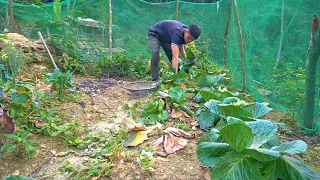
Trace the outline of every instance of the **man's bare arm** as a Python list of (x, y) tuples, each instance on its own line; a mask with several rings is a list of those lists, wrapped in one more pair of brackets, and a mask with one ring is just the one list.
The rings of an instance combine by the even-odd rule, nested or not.
[(179, 46), (173, 45), (171, 45), (172, 53), (172, 67), (176, 69), (176, 74), (178, 71), (178, 66), (179, 62), (178, 58), (179, 52)]
[(183, 43), (182, 45), (179, 46), (179, 50), (183, 58), (186, 59), (186, 54)]

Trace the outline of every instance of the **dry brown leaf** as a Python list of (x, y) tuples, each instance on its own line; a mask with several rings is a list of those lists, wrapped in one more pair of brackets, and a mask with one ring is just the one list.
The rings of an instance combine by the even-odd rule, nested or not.
[(185, 89), (187, 88), (187, 84), (185, 82), (184, 84), (181, 84), (178, 86), (182, 88)]
[(185, 117), (190, 118), (190, 114), (189, 116), (186, 112), (182, 111), (181, 111)]
[(161, 146), (161, 142), (162, 144), (164, 140), (164, 136), (162, 136), (156, 139), (156, 140), (151, 143), (152, 147), (153, 147), (153, 151), (155, 151), (162, 150)]
[(180, 122), (185, 123), (183, 124), (187, 124), (187, 122), (188, 122), (186, 118), (182, 116), (182, 117), (179, 118)]
[(0, 108), (0, 120), (2, 123), (2, 128), (3, 132), (9, 133), (13, 133), (15, 130), (15, 122), (13, 118), (8, 115), (8, 110), (6, 109), (1, 105)]
[(178, 137), (182, 137), (190, 139), (188, 138), (192, 138), (192, 134), (186, 132), (182, 130), (177, 128), (170, 127), (166, 129), (165, 129), (164, 133), (168, 134), (169, 133), (174, 135)]
[(102, 157), (108, 161), (110, 161), (110, 157), (114, 154), (113, 153), (110, 153), (106, 154), (102, 154)]
[(144, 131), (148, 129), (144, 126), (144, 125), (136, 123), (132, 120), (130, 119), (126, 119), (124, 122), (124, 123), (129, 129), (129, 131)]
[(9, 102), (8, 99), (7, 95), (5, 93), (3, 88), (2, 91), (2, 98), (5, 103), (8, 103)]
[(180, 111), (176, 111), (175, 109), (172, 109), (172, 111), (170, 115), (172, 118), (178, 118), (182, 116), (184, 114)]
[(44, 121), (42, 121), (37, 119), (35, 120), (31, 121), (35, 124), (36, 128), (40, 128), (47, 123)]
[(165, 151), (169, 154), (171, 154), (179, 150), (184, 148), (187, 144), (187, 140), (183, 138), (179, 138), (174, 136), (174, 135), (170, 133), (166, 133), (164, 137), (165, 137), (164, 140), (164, 145)]
[(91, 180), (98, 180), (100, 177), (100, 175), (94, 177), (92, 177)]
[(147, 140), (148, 138), (148, 133), (150, 132), (146, 131), (132, 131), (134, 132), (130, 132), (127, 137), (127, 140), (123, 143), (125, 147), (132, 146), (136, 146), (144, 142), (144, 140)]

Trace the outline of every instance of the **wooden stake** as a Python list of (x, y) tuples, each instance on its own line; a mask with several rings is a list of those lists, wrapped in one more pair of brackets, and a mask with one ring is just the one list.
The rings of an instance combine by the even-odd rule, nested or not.
[(18, 29), (17, 30), (17, 25), (15, 23), (14, 18), (14, 14), (13, 9), (12, 0), (9, 0), (10, 15), (10, 18), (11, 30), (13, 33), (17, 33)]
[(237, 4), (236, 0), (234, 0), (234, 6), (236, 14), (237, 21), (239, 33), (240, 38), (239, 36), (240, 43), (239, 41), (241, 50), (242, 68), (243, 82), (243, 90), (246, 91), (246, 78), (245, 61), (244, 50), (243, 39), (241, 27), (240, 19), (238, 11)]
[(227, 38), (229, 27), (230, 22), (231, 8), (232, 5), (231, 0), (230, 0), (228, 12), (227, 23), (226, 22), (226, 27), (224, 35), (224, 68), (227, 68)]
[(178, 11), (179, 5), (179, 0), (176, 0), (176, 19), (178, 22), (178, 13), (179, 9)]
[(112, 0), (109, 0), (109, 57), (111, 61), (112, 59)]

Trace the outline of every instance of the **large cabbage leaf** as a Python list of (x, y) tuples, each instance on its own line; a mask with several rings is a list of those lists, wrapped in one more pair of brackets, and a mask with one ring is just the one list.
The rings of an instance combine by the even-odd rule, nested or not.
[(244, 124), (236, 123), (232, 124), (229, 124), (220, 129), (220, 133), (221, 137), (235, 150), (239, 152), (241, 152), (243, 149), (248, 148), (252, 145), (255, 135), (250, 127)]
[(262, 176), (260, 171), (259, 168), (261, 165), (259, 162), (251, 158), (245, 154), (242, 154), (234, 152), (229, 152), (224, 156), (220, 158), (219, 158), (211, 175), (211, 179), (214, 180), (218, 180), (222, 179), (227, 180), (255, 180), (262, 179)]
[(307, 165), (293, 158), (287, 156), (283, 156), (283, 157), (277, 159), (276, 162), (276, 173), (277, 177), (287, 180), (291, 179), (308, 180), (313, 180), (320, 179), (320, 174), (311, 168)]
[(216, 162), (220, 159), (219, 158), (223, 156), (228, 152), (232, 150), (229, 145), (225, 143), (207, 142), (203, 142), (199, 144), (197, 148), (197, 155), (199, 160), (205, 165), (209, 167), (215, 167)]

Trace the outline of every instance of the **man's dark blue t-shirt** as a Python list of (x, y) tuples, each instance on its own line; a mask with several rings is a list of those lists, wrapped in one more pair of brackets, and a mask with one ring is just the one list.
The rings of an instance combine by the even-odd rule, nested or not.
[(157, 33), (162, 44), (173, 44), (179, 46), (183, 44), (185, 44), (184, 37), (184, 30), (187, 29), (187, 26), (182, 23), (178, 21), (172, 20), (163, 20), (151, 26), (149, 30), (151, 32)]

